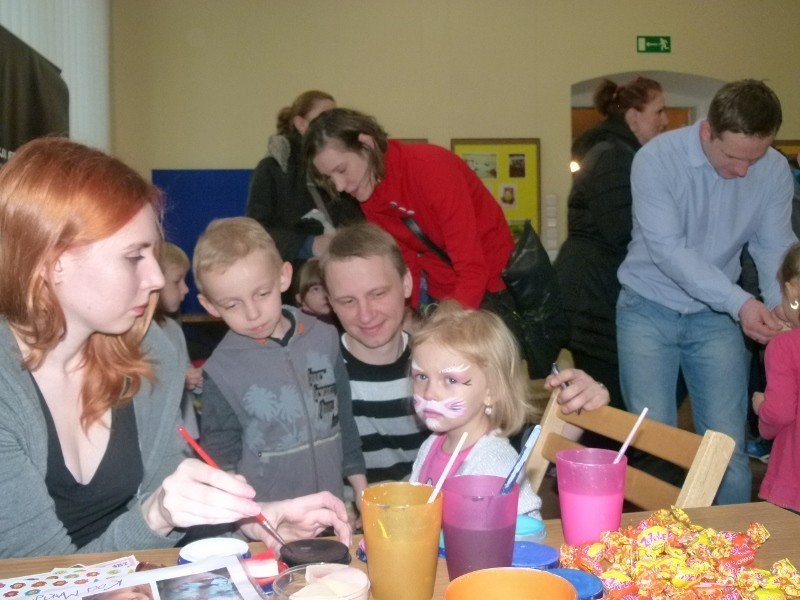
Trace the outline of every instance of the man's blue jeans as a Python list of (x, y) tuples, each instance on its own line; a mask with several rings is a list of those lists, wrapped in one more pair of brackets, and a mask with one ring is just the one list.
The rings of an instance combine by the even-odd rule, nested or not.
[(719, 431), (732, 437), (737, 444), (716, 498), (718, 504), (742, 503), (751, 501), (752, 475), (744, 449), (747, 408), (747, 385), (749, 359), (739, 325), (729, 315), (708, 311), (690, 314), (682, 314), (646, 299), (624, 286), (617, 303), (617, 335), (621, 386), (624, 400), (629, 411), (639, 414), (646, 405), (649, 410), (647, 417), (677, 427), (676, 386), (678, 371), (682, 370), (691, 398), (695, 430), (702, 435), (707, 429)]

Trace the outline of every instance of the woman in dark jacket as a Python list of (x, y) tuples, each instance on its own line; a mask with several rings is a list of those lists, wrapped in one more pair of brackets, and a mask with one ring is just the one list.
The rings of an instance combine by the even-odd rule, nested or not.
[(616, 342), (615, 307), (620, 288), (616, 273), (626, 254), (632, 228), (630, 176), (634, 154), (640, 147), (665, 129), (667, 122), (662, 88), (656, 81), (640, 77), (623, 86), (604, 80), (594, 93), (594, 105), (607, 119), (587, 131), (574, 142), (572, 150), (573, 158), (581, 165), (569, 197), (569, 232), (555, 263), (563, 299), (572, 324), (571, 350), (575, 365), (608, 387), (612, 405), (624, 408), (620, 391)]
[[(277, 116), (277, 133), (268, 140), (268, 155), (259, 162), (251, 176), (246, 214), (260, 222), (274, 240), (283, 259), (293, 263), (295, 273), (299, 273), (299, 267), (309, 258), (320, 255), (326, 250), (335, 227), (363, 220), (363, 215), (356, 201), (346, 196), (332, 199), (308, 178), (301, 147), (302, 136), (311, 121), (320, 114), (336, 107), (334, 98), (326, 92), (311, 89), (297, 97), (291, 105), (283, 108)], [(286, 293), (290, 303), (294, 301), (294, 292)]]

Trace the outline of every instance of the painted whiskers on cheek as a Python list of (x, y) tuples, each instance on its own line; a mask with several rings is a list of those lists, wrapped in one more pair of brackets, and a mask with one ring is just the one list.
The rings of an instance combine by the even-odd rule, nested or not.
[(444, 420), (457, 418), (465, 413), (466, 409), (466, 404), (464, 400), (460, 398), (449, 398), (441, 401), (427, 400), (416, 393), (413, 397), (415, 410), (418, 416), (430, 430), (437, 431), (445, 430), (445, 424), (440, 421)]
[[(448, 420), (457, 419), (467, 413), (468, 405), (466, 400), (459, 395), (455, 395), (440, 399), (429, 399), (420, 394), (413, 394), (415, 412), (431, 431), (448, 431)], [(466, 372), (470, 370), (470, 365), (462, 363), (448, 366), (439, 370), (436, 376), (442, 379), (436, 386), (443, 391), (456, 392), (459, 385), (470, 386), (472, 380), (466, 376)], [(428, 382), (428, 376), (418, 363), (412, 359), (412, 376), (416, 381)]]

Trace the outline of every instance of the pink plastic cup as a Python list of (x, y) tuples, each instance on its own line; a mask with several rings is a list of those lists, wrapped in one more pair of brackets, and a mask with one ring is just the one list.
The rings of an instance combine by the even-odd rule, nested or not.
[(508, 494), (501, 495), (500, 490), (505, 478), (486, 475), (462, 475), (447, 479), (442, 488), (443, 500), (442, 515), (446, 560), (450, 580), (472, 571), (494, 567), (510, 567), (512, 562), (519, 490), (516, 484)]
[(601, 532), (618, 529), (620, 525), (624, 495), (627, 460), (624, 454), (617, 464), (612, 464), (618, 453), (611, 450), (588, 448), (562, 450), (556, 454), (557, 477), (562, 526), (565, 540), (570, 546), (599, 540)]

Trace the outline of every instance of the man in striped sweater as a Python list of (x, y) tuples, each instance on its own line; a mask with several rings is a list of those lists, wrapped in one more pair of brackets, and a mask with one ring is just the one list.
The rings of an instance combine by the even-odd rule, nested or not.
[(323, 277), (331, 305), (345, 331), (341, 337), (341, 347), (351, 384), (353, 414), (362, 440), (362, 449), (367, 468), (367, 482), (407, 479), (418, 450), (428, 433), (423, 424), (416, 418), (410, 398), (408, 334), (403, 329), (407, 302), (412, 290), (411, 276), (394, 239), (376, 225), (363, 223), (339, 231), (332, 240), (327, 252), (321, 259)]

